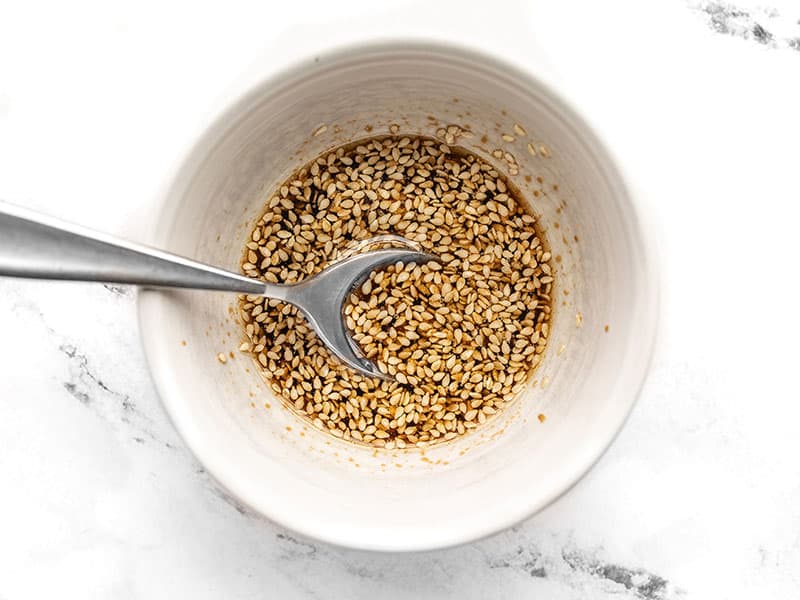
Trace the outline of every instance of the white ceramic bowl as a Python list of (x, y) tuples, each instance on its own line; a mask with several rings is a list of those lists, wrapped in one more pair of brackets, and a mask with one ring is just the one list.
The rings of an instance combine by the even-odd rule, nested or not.
[[(148, 361), (163, 402), (180, 434), (209, 472), (235, 497), (269, 518), (303, 534), (344, 546), (381, 550), (423, 550), (463, 543), (501, 530), (540, 510), (574, 484), (600, 456), (622, 425), (635, 400), (647, 368), (655, 333), (657, 296), (652, 257), (622, 173), (600, 141), (576, 113), (536, 78), (468, 50), (414, 43), (392, 43), (347, 48), (297, 66), (263, 82), (227, 110), (196, 143), (175, 176), (154, 219), (156, 246), (236, 271), (244, 243), (271, 190), (300, 165), (327, 148), (383, 132), (396, 123), (403, 133), (433, 135), (441, 125), (468, 125), (475, 137), (457, 142), (509, 172), (506, 163), (490, 154), (496, 147), (511, 151), (520, 166), (520, 175), (511, 178), (532, 202), (545, 227), (553, 255), (559, 257), (552, 331), (545, 359), (527, 390), (513, 405), (472, 435), (426, 450), (424, 462), (419, 450), (378, 451), (346, 443), (312, 428), (273, 398), (248, 357), (239, 354), (222, 366), (215, 356), (237, 349), (242, 336), (233, 309), (237, 298), (220, 293), (144, 291), (140, 296), (140, 321)], [(501, 140), (501, 133), (513, 133), (516, 122), (529, 132), (512, 143)], [(542, 188), (548, 193), (534, 199), (533, 190)], [(534, 142), (537, 157), (526, 150)]]

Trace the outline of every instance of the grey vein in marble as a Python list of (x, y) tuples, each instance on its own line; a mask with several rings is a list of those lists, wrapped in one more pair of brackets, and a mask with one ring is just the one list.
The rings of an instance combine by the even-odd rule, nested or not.
[[(661, 600), (672, 596), (667, 596), (668, 590), (668, 581), (662, 577), (641, 569), (635, 569), (603, 561), (592, 554), (577, 548), (565, 548), (562, 553), (563, 560), (573, 571), (585, 573), (604, 581), (609, 581), (622, 586), (627, 590), (633, 592), (639, 597), (648, 600)], [(676, 596), (682, 593), (676, 590)]]
[(705, 0), (700, 2), (691, 2), (690, 7), (704, 16), (709, 27), (716, 32), (741, 38), (772, 48), (787, 48), (800, 52), (800, 19), (787, 17), (774, 8), (747, 9), (739, 7), (733, 4), (711, 0)]
[(208, 489), (218, 498), (235, 509), (241, 515), (253, 519), (268, 522), (265, 518), (251, 509), (229, 493), (217, 483), (214, 479), (207, 475), (207, 473), (202, 466), (196, 469), (197, 475), (205, 476), (205, 483)]
[[(176, 446), (155, 433), (156, 424), (150, 416), (141, 411), (130, 394), (110, 387), (92, 366), (89, 357), (78, 346), (51, 326), (42, 310), (30, 299), (25, 298), (15, 303), (12, 310), (28, 312), (36, 317), (51, 337), (58, 350), (66, 359), (70, 377), (62, 383), (63, 388), (75, 399), (111, 424), (122, 424), (125, 433), (135, 433), (131, 437), (136, 443), (143, 444), (149, 440), (173, 450)], [(111, 288), (103, 286), (116, 297), (132, 300), (131, 288)]]
[(108, 291), (115, 295), (120, 296), (130, 296), (133, 292), (133, 288), (129, 287), (121, 286), (110, 284), (103, 284), (103, 287)]
[[(433, 586), (437, 581), (443, 586), (442, 593), (446, 592), (446, 583), (459, 575), (449, 571), (454, 563), (473, 570), (484, 570), (496, 573), (508, 572), (524, 578), (545, 582), (578, 592), (593, 589), (625, 599), (658, 600), (677, 600), (685, 598), (686, 592), (663, 577), (645, 569), (616, 562), (609, 557), (602, 547), (584, 548), (576, 544), (571, 534), (534, 531), (524, 525), (470, 545), (419, 554), (384, 554), (348, 550), (313, 541), (284, 530), (273, 533), (278, 551), (275, 559), (284, 564), (283, 573), (312, 597), (316, 597), (316, 591), (304, 585), (304, 575), (310, 568), (316, 571), (333, 569), (343, 571), (355, 581), (391, 584), (407, 575), (423, 578)], [(220, 489), (211, 487), (215, 494), (235, 508), (239, 515), (273, 529), (276, 525), (243, 507)]]
[[(63, 382), (63, 387), (74, 397), (87, 406), (94, 406), (95, 410), (105, 413), (108, 409), (118, 412), (120, 422), (133, 425), (152, 439), (156, 439), (148, 426), (153, 420), (139, 411), (130, 395), (111, 389), (90, 367), (88, 358), (73, 345), (68, 343), (61, 343), (58, 348), (60, 352), (66, 356), (69, 362), (71, 374), (70, 380)], [(143, 438), (133, 438), (142, 444)], [(100, 408), (97, 404), (102, 404), (105, 408)], [(165, 443), (166, 447), (171, 447), (169, 443)]]
[(73, 345), (64, 342), (57, 348), (68, 358), (71, 374), (70, 379), (62, 384), (69, 393), (83, 404), (91, 408), (100, 416), (111, 423), (119, 421), (142, 435), (133, 435), (131, 439), (140, 444), (144, 444), (148, 439), (158, 443), (169, 449), (174, 449), (175, 445), (161, 438), (153, 432), (154, 420), (139, 409), (129, 394), (110, 388), (93, 370), (86, 355)]
[(525, 573), (533, 577), (539, 577), (544, 578), (548, 575), (543, 563), (543, 556), (541, 551), (536, 547), (531, 545), (525, 546), (519, 545), (512, 551), (493, 556), (487, 556), (487, 563), (490, 569), (514, 569)]
[[(673, 600), (685, 597), (685, 592), (661, 576), (644, 569), (618, 563), (606, 556), (603, 547), (588, 549), (577, 544), (570, 534), (552, 534), (533, 541), (526, 539), (525, 526), (513, 528), (508, 534), (499, 534), (498, 539), (513, 537), (501, 546), (502, 550), (484, 554), (486, 563), (491, 570), (506, 569), (535, 578), (547, 579), (569, 587), (579, 588), (584, 584), (592, 583), (597, 587), (610, 594), (621, 594), (646, 600)], [(485, 552), (482, 548), (487, 542), (478, 542), (474, 547), (480, 552)]]

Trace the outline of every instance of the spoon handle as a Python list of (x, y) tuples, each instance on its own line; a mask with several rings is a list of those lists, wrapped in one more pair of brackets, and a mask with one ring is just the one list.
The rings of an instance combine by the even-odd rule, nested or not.
[(75, 225), (69, 224), (11, 204), (0, 202), (0, 276), (42, 279), (67, 280), (140, 285), (147, 287), (185, 288), (265, 295), (276, 298), (283, 298), (286, 291), (284, 286), (262, 282), (165, 252), (130, 242)]

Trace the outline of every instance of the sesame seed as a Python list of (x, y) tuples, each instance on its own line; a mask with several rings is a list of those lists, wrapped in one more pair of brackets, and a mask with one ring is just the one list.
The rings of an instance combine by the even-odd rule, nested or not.
[[(239, 298), (244, 340), (239, 349), (251, 353), (276, 395), (301, 418), (340, 439), (384, 449), (425, 447), (469, 434), (506, 407), (523, 390), (547, 347), (554, 280), (542, 231), (526, 200), (486, 161), (454, 145), (471, 134), (455, 124), (437, 130), (437, 140), (409, 135), (374, 138), (329, 151), (296, 172), (268, 198), (259, 222), (245, 241), (242, 272), (271, 282), (296, 283), (316, 273), (361, 242), (378, 235), (402, 235), (419, 243), (423, 250), (440, 256), (440, 262), (392, 265), (374, 273), (352, 294), (344, 310), (348, 328), (366, 356), (394, 380), (368, 379), (341, 365), (328, 351), (293, 305), (252, 295)], [(513, 154), (497, 148), (493, 153), (512, 175), (520, 171)], [(521, 137), (527, 133), (515, 124), (514, 133)], [(396, 134), (400, 128), (390, 124), (389, 131)], [(324, 124), (314, 134), (325, 132)]]

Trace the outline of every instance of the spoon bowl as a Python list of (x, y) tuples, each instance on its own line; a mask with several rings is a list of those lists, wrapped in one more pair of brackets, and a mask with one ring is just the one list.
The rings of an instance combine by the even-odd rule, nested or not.
[(396, 263), (425, 262), (436, 260), (435, 256), (414, 250), (402, 249), (382, 249), (355, 255), (332, 264), (316, 275), (292, 286), (284, 286), (285, 294), (284, 299), (299, 308), (322, 341), (342, 362), (364, 375), (391, 380), (392, 377), (382, 373), (372, 361), (366, 359), (347, 329), (343, 315), (344, 306), (351, 292), (366, 279), (370, 273), (381, 267)]

